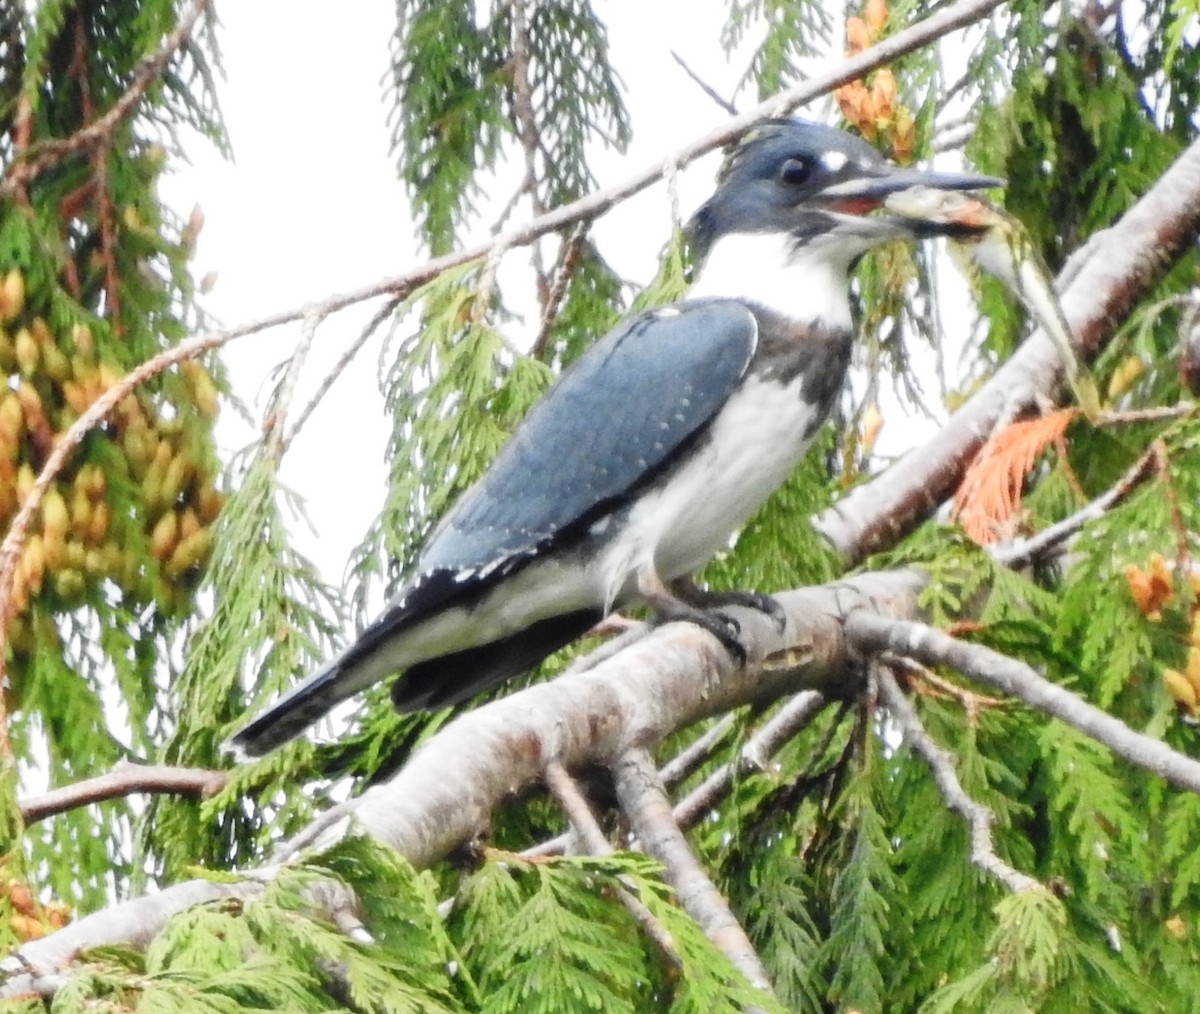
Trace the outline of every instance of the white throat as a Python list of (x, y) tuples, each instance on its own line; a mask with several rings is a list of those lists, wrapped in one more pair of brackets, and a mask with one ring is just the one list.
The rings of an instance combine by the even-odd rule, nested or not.
[(799, 247), (789, 235), (778, 233), (734, 233), (721, 236), (710, 249), (696, 282), (688, 294), (689, 298), (727, 298), (756, 302), (801, 324), (818, 325), (847, 330), (852, 326), (848, 294), (850, 262), (861, 250), (848, 248), (845, 238), (834, 235), (818, 236)]

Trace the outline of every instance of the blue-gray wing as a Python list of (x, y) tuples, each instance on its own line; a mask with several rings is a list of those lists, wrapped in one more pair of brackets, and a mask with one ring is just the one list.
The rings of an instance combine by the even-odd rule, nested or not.
[(462, 496), (435, 531), (419, 561), (418, 572), (507, 572), (554, 540), (607, 513), (656, 476), (713, 419), (746, 372), (757, 341), (757, 323), (750, 310), (736, 301), (713, 300), (679, 304), (642, 313), (620, 324), (583, 355), (529, 412), (482, 478)]

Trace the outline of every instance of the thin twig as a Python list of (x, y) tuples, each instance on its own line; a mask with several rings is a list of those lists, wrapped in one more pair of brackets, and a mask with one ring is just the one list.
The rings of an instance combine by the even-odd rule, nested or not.
[(586, 221), (579, 221), (574, 227), (560, 251), (555, 278), (542, 312), (538, 333), (531, 347), (530, 356), (539, 360), (543, 359), (555, 320), (578, 262), (584, 236), (590, 223)]
[[(551, 760), (546, 766), (544, 775), (547, 787), (566, 814), (580, 840), (590, 854), (600, 856), (611, 854), (613, 850), (577, 784), (559, 761)], [(636, 895), (636, 885), (630, 878), (619, 876), (620, 885), (616, 890), (618, 898), (655, 944), (672, 967), (680, 967), (682, 962), (670, 933)]]
[(168, 794), (207, 798), (222, 789), (228, 780), (228, 772), (210, 769), (138, 764), (122, 760), (106, 773), (52, 790), (42, 795), (19, 802), (21, 815), (27, 825), (53, 815), (94, 803), (139, 793)]
[(285, 447), (290, 446), (298, 433), (310, 416), (345, 370), (385, 320), (394, 312), (401, 302), (400, 298), (394, 297), (385, 301), (363, 328), (357, 337), (322, 380), (317, 390), (298, 414), (284, 440)]
[(1159, 448), (1151, 447), (1120, 478), (1113, 486), (1068, 517), (1027, 538), (1022, 538), (986, 547), (995, 561), (1011, 568), (1024, 567), (1053, 551), (1076, 534), (1088, 523), (1099, 518), (1126, 498), (1147, 479), (1161, 471), (1164, 466)]
[(68, 155), (107, 141), (116, 125), (132, 108), (161, 73), (176, 51), (186, 44), (196, 22), (208, 6), (208, 0), (193, 0), (174, 29), (168, 34), (159, 50), (139, 64), (135, 70), (131, 84), (108, 111), (94, 122), (85, 126), (67, 138), (44, 140), (19, 150), (0, 184), (0, 201), (17, 195), (36, 177)]
[(971, 862), (998, 880), (1014, 893), (1043, 887), (1038, 881), (1008, 864), (996, 853), (991, 833), (994, 815), (990, 808), (970, 797), (964, 790), (956, 775), (953, 756), (929, 736), (915, 710), (885, 665), (875, 666), (874, 677), (883, 702), (902, 733), (906, 743), (925, 760), (947, 806), (964, 818), (969, 828)]
[[(927, 667), (909, 658), (882, 652), (879, 659), (893, 669), (900, 669), (919, 682), (915, 688), (920, 693), (952, 699), (962, 707), (970, 725), (976, 724), (981, 709), (999, 707), (1006, 703), (1004, 699), (983, 694), (969, 689), (942, 677)], [(921, 684), (933, 689), (921, 690)]]
[(1197, 404), (1190, 401), (1183, 401), (1171, 405), (1153, 406), (1141, 409), (1102, 412), (1097, 421), (1099, 425), (1115, 425), (1169, 420), (1193, 414), (1197, 411)]
[(929, 665), (947, 665), (969, 678), (1019, 698), (1027, 704), (1070, 725), (1105, 746), (1116, 755), (1165, 779), (1176, 786), (1200, 793), (1200, 762), (1170, 748), (1164, 742), (1133, 730), (1129, 726), (1067, 690), (1045, 679), (1028, 665), (986, 647), (959, 641), (925, 624), (872, 615), (861, 609), (855, 609), (845, 618), (845, 635), (861, 650), (872, 653), (891, 651)]
[(825, 696), (817, 691), (802, 691), (791, 698), (753, 735), (746, 740), (735, 761), (721, 765), (698, 786), (676, 804), (673, 811), (675, 823), (684, 828), (692, 826), (720, 800), (731, 788), (735, 775), (765, 770), (770, 758), (788, 741), (811, 722), (827, 703)]
[(617, 796), (643, 851), (663, 863), (665, 877), (674, 889), (684, 910), (696, 920), (710, 940), (755, 987), (767, 993), (773, 992), (769, 977), (749, 939), (730, 909), (728, 904), (697, 861), (672, 815), (671, 805), (649, 753), (639, 747), (627, 752), (614, 767)]
[(715, 722), (706, 730), (660, 768), (659, 775), (665, 786), (672, 787), (682, 781), (709, 756), (716, 745), (734, 725), (736, 716), (732, 713), (728, 713)]
[(673, 49), (669, 52), (675, 62), (702, 91), (729, 115), (736, 116), (738, 111), (736, 105), (730, 101), (725, 99), (711, 86), (706, 82), (691, 68), (677, 51)]
[(287, 363), (287, 367), (274, 392), (264, 426), (269, 451), (277, 462), (286, 451), (287, 445), (285, 438), (288, 414), (302, 370), (315, 339), (316, 332), (326, 315), (320, 306), (314, 306), (305, 311), (302, 323), (300, 339)]
[(558, 760), (551, 760), (546, 765), (544, 775), (547, 788), (566, 814), (576, 834), (589, 854), (602, 856), (611, 853), (612, 849), (588, 803), (575, 781)]

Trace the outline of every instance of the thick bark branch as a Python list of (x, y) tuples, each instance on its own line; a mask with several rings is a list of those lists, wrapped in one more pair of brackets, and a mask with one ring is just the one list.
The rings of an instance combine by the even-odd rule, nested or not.
[[(1058, 394), (1063, 379), (1060, 359), (1049, 338), (1039, 329), (947, 423), (935, 437), (912, 451), (886, 472), (857, 488), (818, 517), (816, 524), (849, 564), (891, 544), (933, 512), (959, 484), (962, 472), (991, 432), (997, 419), (1017, 392), (1029, 397)], [(1060, 276), (1062, 308), (1087, 360), (1095, 357), (1126, 316), (1136, 300), (1160, 280), (1176, 259), (1192, 246), (1200, 225), (1200, 142), (1195, 141), (1116, 225), (1094, 236)], [(1073, 272), (1068, 284), (1062, 277)]]
[(646, 853), (663, 863), (665, 878), (675, 891), (683, 908), (700, 926), (710, 940), (755, 987), (772, 994), (772, 984), (761, 961), (725, 899), (702, 868), (673, 818), (671, 804), (652, 759), (643, 748), (634, 748), (618, 761), (613, 770), (618, 798), (641, 847)]
[(99, 911), (79, 919), (43, 938), (24, 944), (0, 962), (0, 974), (7, 976), (0, 989), (0, 997), (11, 997), (26, 993), (52, 995), (61, 984), (60, 975), (86, 950), (109, 945), (119, 945), (140, 949), (146, 947), (172, 916), (195, 905), (227, 899), (250, 900), (262, 895), (265, 885), (262, 879), (220, 883), (197, 879), (173, 885), (156, 894), (143, 896)]
[[(751, 660), (745, 669), (737, 669), (713, 636), (689, 624), (669, 624), (593, 668), (529, 688), (461, 716), (427, 744), (391, 779), (366, 791), (349, 810), (354, 820), (373, 837), (389, 843), (420, 868), (434, 863), (459, 844), (486, 831), (492, 810), (508, 795), (540, 779), (548, 761), (554, 758), (570, 769), (588, 763), (611, 764), (632, 748), (650, 746), (699, 720), (747, 703), (765, 703), (804, 689), (821, 689), (836, 697), (854, 691), (856, 667), (845, 648), (840, 619), (853, 608), (878, 609), (890, 615), (912, 615), (922, 576), (908, 570), (865, 575), (828, 585), (778, 595), (788, 620), (781, 634), (771, 619), (751, 610), (736, 610)], [(317, 840), (335, 837), (341, 830), (336, 824)]]
[(1156, 774), (1178, 787), (1200, 793), (1200, 763), (1174, 750), (1161, 741), (1145, 735), (1065, 689), (1045, 679), (1026, 664), (988, 648), (963, 642), (925, 624), (878, 616), (863, 610), (850, 614), (845, 621), (846, 637), (864, 651), (874, 653), (888, 651), (928, 665), (946, 665), (967, 677), (1011, 695), (1081, 731), (1127, 761)]
[(144, 765), (121, 761), (106, 773), (59, 788), (20, 803), (22, 818), (28, 824), (65, 811), (98, 802), (138, 793), (171, 794), (207, 798), (222, 789), (228, 780), (228, 772), (199, 768), (174, 767), (165, 765)]
[[(866, 574), (825, 586), (782, 593), (776, 597), (788, 615), (782, 634), (773, 620), (751, 610), (734, 609), (750, 654), (747, 668), (737, 669), (712, 635), (689, 624), (668, 624), (591, 669), (571, 672), (465, 714), (433, 738), (392, 779), (339, 806), (335, 819), (317, 818), (318, 833), (297, 836), (306, 844), (335, 842), (356, 823), (375, 838), (397, 849), (420, 869), (440, 860), (459, 844), (484, 831), (494, 808), (508, 795), (540, 780), (552, 759), (566, 767), (595, 763), (612, 765), (631, 749), (649, 746), (703, 718), (746, 704), (763, 703), (816, 686), (833, 696), (857, 686), (858, 661), (847, 650), (841, 622), (850, 610), (877, 609), (889, 615), (912, 615), (923, 578), (912, 570)], [(255, 897), (272, 873), (269, 867), (250, 873), (247, 883), (230, 885), (195, 880), (100, 911), (46, 937), (21, 945), (0, 966), (10, 977), (0, 989), (0, 997), (53, 988), (54, 978), (85, 950), (109, 944), (144, 946), (174, 914), (191, 905), (224, 897)]]

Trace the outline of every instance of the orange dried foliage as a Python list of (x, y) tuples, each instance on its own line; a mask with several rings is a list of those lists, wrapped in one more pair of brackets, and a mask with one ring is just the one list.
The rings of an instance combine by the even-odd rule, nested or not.
[(1147, 570), (1143, 570), (1133, 563), (1126, 567), (1126, 578), (1132, 596), (1139, 610), (1149, 619), (1156, 621), (1161, 620), (1161, 608), (1174, 598), (1174, 584), (1170, 569), (1161, 554), (1155, 553), (1150, 558)]
[(1067, 427), (1078, 411), (1074, 408), (1059, 410), (1034, 419), (1015, 422), (992, 435), (968, 467), (953, 501), (952, 517), (958, 520), (970, 538), (981, 545), (996, 541), (1019, 508), (1024, 478), (1046, 447), (1061, 440)]
[[(907, 107), (897, 102), (896, 82), (892, 70), (881, 67), (867, 78), (854, 80), (834, 90), (842, 117), (867, 140), (890, 145), (894, 157), (903, 164), (911, 160), (915, 143), (915, 118)], [(853, 55), (867, 49), (884, 34), (889, 14), (887, 0), (867, 0), (862, 16), (852, 15), (846, 19), (846, 55)]]

